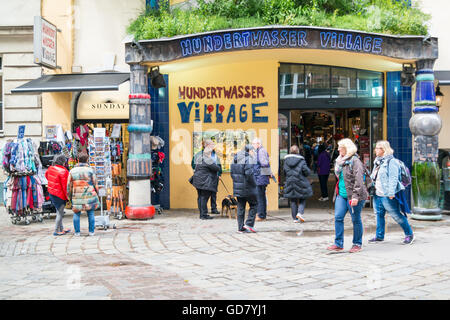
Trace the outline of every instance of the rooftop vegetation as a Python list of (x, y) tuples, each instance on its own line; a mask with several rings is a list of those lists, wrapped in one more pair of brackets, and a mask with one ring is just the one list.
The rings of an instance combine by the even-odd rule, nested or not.
[(197, 0), (197, 5), (193, 5), (189, 8), (170, 7), (168, 0), (161, 0), (158, 9), (147, 8), (137, 19), (131, 22), (127, 29), (128, 33), (133, 34), (136, 40), (152, 39), (226, 29), (245, 28), (273, 25), (314, 26), (354, 30), (397, 35), (428, 35), (427, 23), (431, 17), (406, 0)]

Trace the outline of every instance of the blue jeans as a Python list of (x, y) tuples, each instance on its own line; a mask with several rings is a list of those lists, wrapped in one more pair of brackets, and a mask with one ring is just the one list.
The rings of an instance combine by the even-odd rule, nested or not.
[[(91, 210), (87, 211), (89, 226), (89, 232), (92, 233), (95, 231), (95, 217), (94, 210)], [(74, 213), (73, 217), (73, 221), (75, 233), (80, 233), (80, 218), (81, 212), (77, 212), (79, 213)]]
[(266, 189), (267, 185), (257, 185), (257, 211), (258, 215), (260, 218), (265, 219), (267, 214), (267, 206)]
[(337, 195), (335, 202), (335, 243), (337, 247), (343, 248), (344, 242), (344, 219), (348, 210), (350, 212), (353, 225), (353, 244), (360, 246), (362, 245), (363, 227), (361, 217), (361, 212), (365, 202), (364, 200), (358, 202), (358, 203), (355, 207), (351, 207), (347, 198)]
[(375, 213), (377, 218), (376, 237), (383, 240), (385, 233), (385, 215), (387, 210), (392, 218), (400, 225), (404, 232), (406, 236), (410, 236), (414, 234), (408, 222), (407, 217), (400, 212), (400, 208), (399, 203), (396, 199), (389, 199), (389, 197), (381, 197), (375, 195), (373, 198), (373, 205)]

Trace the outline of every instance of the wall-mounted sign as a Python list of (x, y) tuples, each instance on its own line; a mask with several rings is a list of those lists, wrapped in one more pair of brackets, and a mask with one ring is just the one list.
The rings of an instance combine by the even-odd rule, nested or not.
[(320, 32), (317, 40), (312, 38), (308, 31), (287, 29), (280, 29), (278, 30), (265, 30), (241, 31), (212, 35), (206, 35), (180, 41), (180, 46), (183, 57), (211, 52), (219, 52), (234, 49), (246, 48), (251, 49), (278, 48), (309, 47), (311, 42), (316, 41), (324, 49), (339, 49), (366, 53), (381, 54), (383, 39), (379, 37), (368, 35), (357, 34), (353, 32)]
[[(265, 100), (264, 87), (260, 86), (248, 85), (246, 86), (221, 86), (199, 87), (191, 87), (183, 86), (178, 88), (178, 98), (184, 100), (177, 103), (182, 123), (189, 123), (193, 121), (200, 121), (204, 123), (234, 123), (238, 122), (243, 123), (249, 122), (254, 123), (268, 123), (268, 117), (263, 115), (267, 113), (268, 106), (268, 101), (249, 101), (249, 99), (256, 100)], [(199, 103), (203, 99), (210, 100), (205, 103)], [(246, 99), (241, 102), (238, 101), (241, 99)]]
[(260, 27), (224, 30), (207, 32), (196, 34), (179, 36), (167, 39), (141, 40), (139, 49), (130, 42), (126, 44), (126, 63), (138, 63), (143, 55), (146, 62), (167, 62), (183, 58), (227, 52), (247, 50), (278, 49), (312, 49), (335, 50), (366, 54), (370, 54), (408, 60), (433, 59), (438, 58), (438, 49), (437, 38), (421, 36), (397, 36), (337, 29), (328, 29), (319, 27), (275, 26)]
[(24, 138), (25, 129), (25, 125), (19, 125), (18, 130), (18, 139), (20, 139)]
[(34, 16), (34, 62), (36, 63), (53, 69), (57, 67), (57, 30), (56, 26), (44, 19), (40, 16)]
[(82, 120), (115, 119), (129, 119), (129, 102), (128, 98), (129, 92), (129, 80), (120, 85), (118, 91), (90, 91), (82, 92), (77, 102), (76, 111), (76, 119)]

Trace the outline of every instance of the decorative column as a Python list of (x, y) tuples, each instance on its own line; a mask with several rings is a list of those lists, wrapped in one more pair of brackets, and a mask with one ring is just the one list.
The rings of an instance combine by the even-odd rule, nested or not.
[(150, 134), (152, 131), (151, 121), (150, 96), (148, 93), (147, 76), (147, 67), (139, 64), (130, 64), (130, 91), (129, 100), (130, 110), (128, 130), (129, 132), (129, 153), (127, 163), (127, 175), (129, 182), (129, 198), (128, 205), (125, 211), (126, 217), (130, 219), (146, 219), (153, 218), (156, 209), (151, 205), (151, 184), (150, 180), (151, 172), (151, 153)]
[(411, 218), (419, 220), (438, 220), (442, 219), (441, 210), (439, 206), (440, 184), (440, 172), (438, 162), (438, 135), (443, 125), (436, 106), (436, 99), (434, 85), (434, 75), (433, 70), (434, 60), (419, 60), (416, 64), (416, 89), (413, 115), (409, 122), (409, 126), (414, 138), (414, 160), (412, 170), (412, 182), (413, 202)]

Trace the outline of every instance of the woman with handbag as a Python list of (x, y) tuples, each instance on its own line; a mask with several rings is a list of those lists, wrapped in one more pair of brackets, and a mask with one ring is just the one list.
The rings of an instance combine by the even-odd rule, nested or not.
[(64, 209), (66, 205), (66, 201), (68, 200), (67, 193), (67, 184), (69, 172), (64, 166), (66, 162), (66, 158), (63, 154), (59, 154), (54, 156), (53, 165), (51, 165), (45, 173), (45, 176), (48, 182), (47, 187), (50, 199), (52, 203), (56, 210), (55, 229), (53, 235), (58, 236), (63, 235), (71, 231), (70, 229), (64, 229), (63, 225)]
[(217, 160), (211, 156), (216, 144), (211, 140), (209, 139), (205, 141), (205, 149), (195, 155), (193, 161), (194, 173), (191, 182), (197, 190), (198, 196), (198, 205), (200, 213), (200, 219), (203, 220), (213, 219), (213, 217), (208, 214), (207, 204), (213, 193), (217, 193), (218, 182), (219, 178), (218, 173), (221, 169), (217, 163)]
[(70, 170), (67, 184), (67, 194), (72, 203), (72, 209), (74, 213), (73, 217), (73, 221), (75, 232), (75, 236), (80, 236), (80, 215), (82, 211), (86, 211), (88, 216), (89, 226), (89, 236), (93, 236), (95, 231), (95, 217), (94, 210), (98, 208), (100, 203), (99, 204), (97, 181), (95, 173), (88, 163), (88, 153), (83, 152), (78, 155), (79, 163), (73, 168)]
[(368, 197), (368, 192), (364, 180), (364, 165), (356, 154), (357, 150), (356, 146), (350, 139), (346, 138), (339, 141), (338, 146), (339, 155), (335, 164), (335, 173), (337, 180), (334, 197), (335, 205), (335, 243), (326, 249), (330, 251), (339, 252), (343, 250), (344, 240), (344, 219), (347, 212), (350, 212), (353, 225), (353, 245), (349, 252), (352, 253), (359, 252), (362, 248), (363, 227), (361, 217), (361, 212), (365, 202)]
[(377, 219), (376, 235), (368, 241), (371, 243), (378, 243), (384, 241), (385, 229), (385, 215), (387, 210), (392, 217), (403, 229), (405, 236), (402, 244), (410, 244), (414, 241), (414, 237), (412, 229), (405, 214), (410, 212), (406, 199), (403, 197), (405, 188), (400, 181), (401, 170), (399, 162), (393, 156), (394, 151), (390, 146), (389, 141), (377, 141), (375, 150), (376, 158), (374, 161), (374, 167), (371, 176), (375, 186), (375, 193), (373, 196), (373, 206), (376, 213)]

